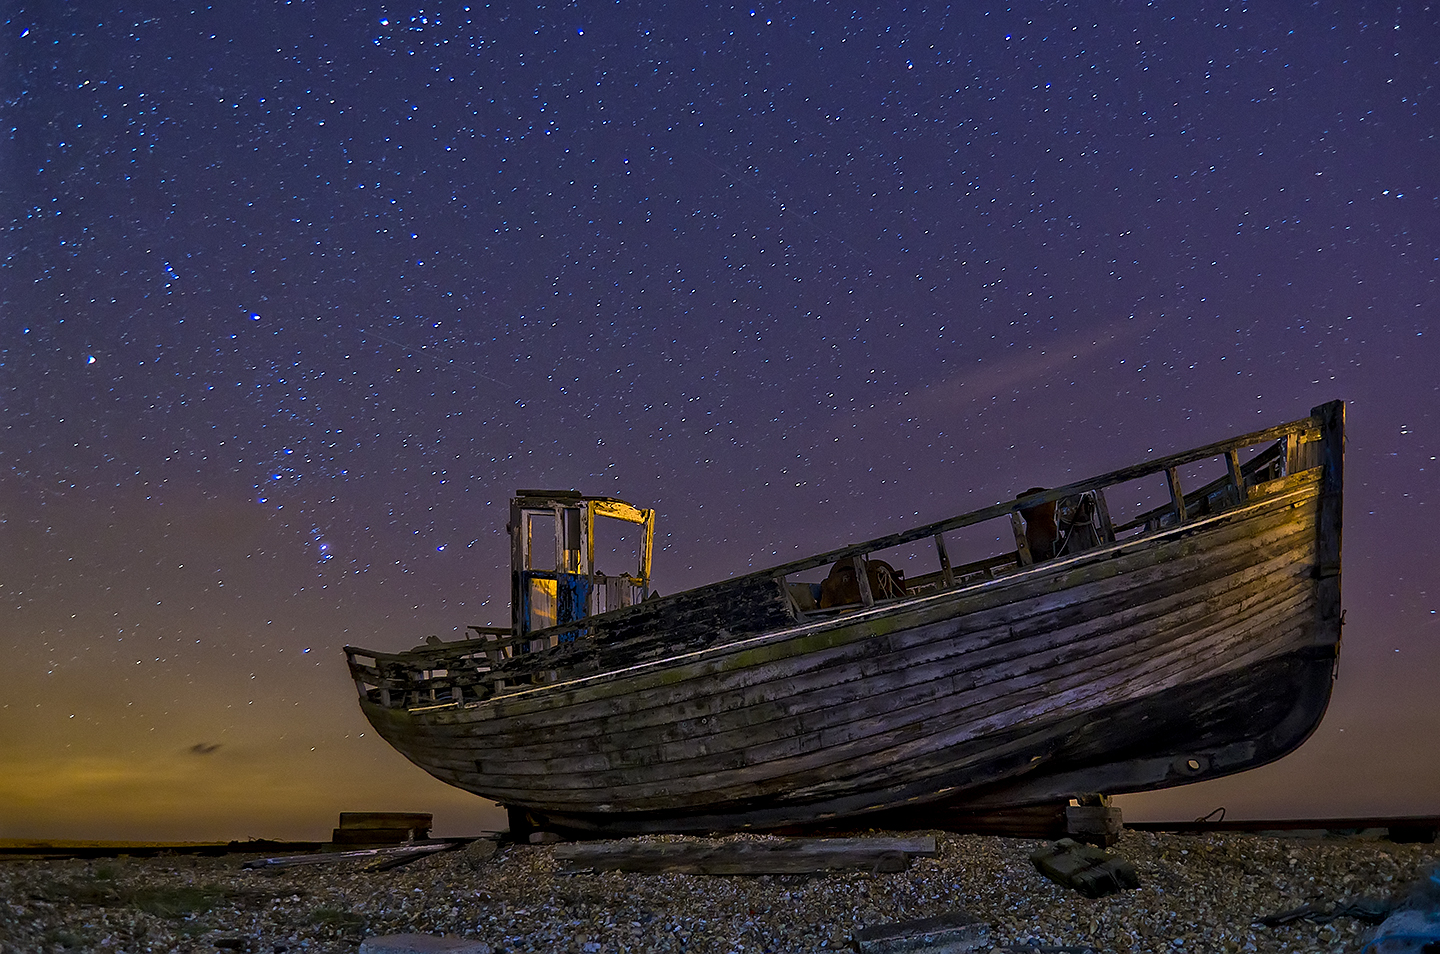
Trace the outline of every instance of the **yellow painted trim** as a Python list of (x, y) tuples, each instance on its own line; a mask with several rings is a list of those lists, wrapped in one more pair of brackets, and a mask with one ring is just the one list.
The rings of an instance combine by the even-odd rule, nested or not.
[(614, 500), (591, 500), (590, 505), (596, 514), (638, 524), (653, 523), (653, 511), (640, 509), (622, 501)]

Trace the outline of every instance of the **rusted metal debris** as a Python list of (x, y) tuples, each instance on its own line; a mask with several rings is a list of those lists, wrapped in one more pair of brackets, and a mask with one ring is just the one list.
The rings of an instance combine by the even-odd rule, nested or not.
[(1085, 845), (1067, 838), (1032, 853), (1030, 859), (1039, 871), (1050, 880), (1079, 891), (1087, 897), (1096, 898), (1139, 886), (1138, 874), (1130, 862), (1090, 845)]

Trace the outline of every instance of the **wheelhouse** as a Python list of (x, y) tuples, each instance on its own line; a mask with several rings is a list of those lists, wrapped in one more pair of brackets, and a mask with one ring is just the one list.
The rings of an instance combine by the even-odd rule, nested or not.
[[(512, 558), (512, 633), (516, 636), (575, 622), (594, 615), (642, 602), (648, 594), (653, 546), (655, 510), (638, 508), (618, 498), (582, 495), (572, 490), (520, 490), (512, 500), (509, 526)], [(614, 564), (628, 555), (630, 562), (623, 568)]]

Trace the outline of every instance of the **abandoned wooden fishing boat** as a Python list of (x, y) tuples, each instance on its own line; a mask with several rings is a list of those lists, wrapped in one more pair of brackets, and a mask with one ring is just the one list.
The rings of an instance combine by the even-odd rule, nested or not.
[[(346, 647), (362, 710), (380, 735), (427, 773), (556, 829), (607, 834), (757, 830), (864, 820), (943, 805), (978, 810), (1049, 803), (1085, 794), (1152, 790), (1240, 772), (1284, 756), (1309, 736), (1327, 707), (1341, 636), (1340, 575), (1344, 407), (1339, 401), (1317, 407), (1309, 417), (793, 562), (663, 597), (649, 593), (654, 511), (569, 491), (520, 491), (511, 503), (512, 623), (509, 628), (470, 627), (470, 637), (393, 653)], [(597, 523), (629, 527), (639, 538), (636, 571), (606, 576), (595, 569)]]

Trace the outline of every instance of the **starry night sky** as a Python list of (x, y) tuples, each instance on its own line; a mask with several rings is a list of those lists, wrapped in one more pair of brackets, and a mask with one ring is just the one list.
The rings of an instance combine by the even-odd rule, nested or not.
[(1346, 636), (1334, 702), (1316, 737), (1282, 763), (1232, 779), (1123, 801), (1128, 817), (1192, 817), (1224, 804), (1232, 817), (1440, 812), (1437, 466), (1440, 389), (1440, 11), (1418, 4), (1027, 3), (1004, 6), (596, 3), (403, 6), (238, 2), (196, 11), (152, 0), (132, 5), (19, 3), (3, 21), (0, 292), (0, 838), (326, 838), (339, 810), (434, 810), (437, 833), (470, 833), (503, 820), (488, 804), (429, 779), (367, 730), (343, 661), (344, 644), (391, 650), (508, 619), (507, 499), (517, 487), (570, 487), (659, 509), (654, 586), (666, 593), (1305, 415), (1336, 396), (1349, 401), (1345, 557)]

